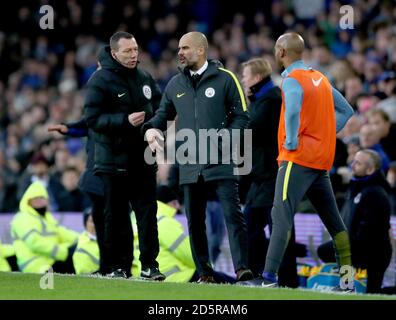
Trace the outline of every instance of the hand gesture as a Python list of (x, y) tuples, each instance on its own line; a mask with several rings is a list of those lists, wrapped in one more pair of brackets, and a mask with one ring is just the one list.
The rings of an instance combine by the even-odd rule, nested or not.
[(132, 126), (136, 127), (140, 125), (144, 122), (145, 116), (145, 111), (140, 111), (142, 112), (137, 112), (133, 113), (128, 116), (128, 120)]
[(149, 144), (150, 149), (154, 152), (157, 151), (163, 152), (164, 149), (163, 144), (164, 139), (163, 135), (159, 130), (155, 129), (151, 128), (153, 129), (148, 129), (145, 134), (145, 137)]

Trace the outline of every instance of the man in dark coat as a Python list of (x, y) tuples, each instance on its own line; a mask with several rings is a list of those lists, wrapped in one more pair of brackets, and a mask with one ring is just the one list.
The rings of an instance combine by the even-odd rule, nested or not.
[[(342, 211), (343, 218), (348, 229), (350, 238), (352, 258), (352, 263), (355, 268), (367, 269), (367, 293), (380, 293), (384, 274), (390, 262), (392, 251), (389, 234), (390, 228), (390, 215), (391, 209), (388, 195), (390, 188), (381, 170), (381, 160), (378, 154), (374, 150), (365, 149), (358, 152), (355, 156), (352, 164), (353, 178), (351, 182), (347, 199)], [(318, 249), (319, 257), (326, 262), (331, 262), (335, 261), (334, 250), (331, 243), (324, 243)]]
[(157, 280), (164, 280), (165, 276), (159, 272), (156, 259), (159, 249), (156, 213), (157, 209), (156, 200), (156, 166), (147, 164), (144, 160), (144, 151), (147, 145), (140, 133), (140, 128), (144, 121), (150, 119), (158, 105), (161, 95), (157, 85), (151, 75), (137, 67), (138, 61), (138, 46), (136, 40), (131, 34), (124, 32), (117, 32), (110, 38), (110, 46), (104, 47), (99, 60), (101, 68), (96, 71), (88, 82), (84, 111), (84, 118), (88, 126), (93, 132), (95, 154), (94, 159), (94, 174), (98, 175), (103, 182), (105, 202), (104, 217), (104, 248), (100, 252), (105, 274), (116, 277), (129, 277), (133, 256), (133, 234), (130, 217), (130, 208), (135, 212), (139, 230), (140, 256), (142, 267), (141, 277)]
[[(234, 267), (238, 281), (251, 279), (253, 275), (248, 268), (247, 255), (247, 232), (245, 220), (240, 207), (237, 176), (235, 172), (235, 163), (230, 161), (230, 148), (221, 148), (222, 143), (209, 150), (204, 159), (200, 158), (205, 152), (207, 139), (201, 139), (201, 133), (215, 132), (215, 137), (210, 136), (210, 145), (224, 139), (234, 129), (239, 132), (246, 127), (249, 118), (246, 109), (246, 104), (243, 91), (235, 75), (228, 70), (223, 68), (219, 62), (207, 60), (208, 43), (206, 37), (200, 32), (191, 32), (184, 35), (179, 42), (179, 60), (182, 67), (179, 74), (172, 78), (166, 87), (159, 110), (154, 118), (147, 122), (143, 127), (148, 142), (153, 150), (162, 150), (156, 139), (163, 139), (162, 134), (156, 129), (166, 130), (167, 122), (175, 119), (177, 114), (177, 125), (178, 135), (182, 132), (189, 133), (187, 141), (186, 158), (181, 161), (180, 148), (176, 153), (180, 166), (180, 183), (184, 189), (184, 201), (188, 222), (193, 257), (200, 277), (199, 282), (215, 282), (213, 275), (213, 269), (209, 262), (208, 244), (205, 226), (205, 211), (207, 196), (208, 184), (214, 186), (222, 206), (228, 231), (230, 246)], [(205, 150), (197, 149), (193, 146), (204, 146)]]

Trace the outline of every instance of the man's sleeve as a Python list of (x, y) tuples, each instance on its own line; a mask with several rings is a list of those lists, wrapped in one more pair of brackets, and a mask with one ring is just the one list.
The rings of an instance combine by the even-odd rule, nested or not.
[(65, 133), (66, 136), (75, 137), (84, 137), (88, 135), (88, 128), (85, 120), (84, 119), (78, 120), (80, 121), (69, 123), (62, 123), (67, 126), (68, 130), (66, 134)]
[(349, 119), (354, 113), (353, 109), (352, 107), (339, 91), (332, 87), (332, 92), (335, 110), (336, 116), (336, 132), (338, 133), (345, 125)]
[(159, 107), (154, 117), (144, 124), (141, 129), (143, 134), (150, 128), (154, 128), (158, 129), (162, 131), (166, 131), (167, 127), (167, 121), (171, 121), (175, 119), (176, 115), (176, 111), (173, 103), (169, 95), (169, 90), (166, 88), (161, 100)]
[(226, 95), (227, 113), (226, 118), (224, 121), (225, 128), (230, 129), (244, 129), (248, 127), (249, 117), (247, 110), (247, 106), (245, 97), (241, 86), (236, 76), (230, 71), (226, 69), (218, 68), (222, 71), (225, 72), (229, 75), (229, 79), (227, 87)]
[(86, 97), (84, 107), (84, 118), (89, 128), (93, 129), (95, 131), (104, 133), (118, 131), (123, 130), (129, 127), (128, 116), (126, 113), (108, 113), (104, 112), (104, 108), (105, 98), (103, 89), (94, 83), (95, 78), (93, 78), (89, 81), (93, 83), (89, 84), (88, 85)]
[(155, 114), (159, 108), (162, 96), (161, 90), (159, 86), (155, 80), (151, 77), (151, 87), (153, 91), (152, 98), (153, 113)]
[(298, 81), (293, 78), (285, 78), (282, 85), (282, 89), (284, 98), (285, 114), (285, 119), (286, 139), (283, 147), (289, 151), (296, 150), (298, 146), (298, 135), (300, 124), (300, 114), (302, 105), (303, 97), (303, 90)]

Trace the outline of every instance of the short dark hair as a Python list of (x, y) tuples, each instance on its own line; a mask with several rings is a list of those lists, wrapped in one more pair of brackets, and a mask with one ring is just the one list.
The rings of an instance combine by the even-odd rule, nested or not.
[(120, 39), (126, 38), (124, 39), (131, 39), (135, 37), (131, 34), (127, 32), (123, 31), (118, 31), (111, 36), (110, 41), (110, 48), (113, 50), (118, 51), (119, 47), (118, 43)]

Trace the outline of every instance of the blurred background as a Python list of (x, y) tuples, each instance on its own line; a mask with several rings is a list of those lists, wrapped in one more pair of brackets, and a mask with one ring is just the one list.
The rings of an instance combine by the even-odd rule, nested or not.
[[(31, 0), (27, 1), (13, 0), (0, 13), (0, 213), (13, 213), (17, 211), (20, 198), (34, 174), (43, 177), (48, 181), (52, 210), (56, 212), (81, 212), (90, 205), (78, 188), (78, 180), (85, 165), (85, 140), (80, 138), (66, 138), (58, 134), (48, 134), (47, 127), (51, 124), (76, 121), (81, 118), (84, 99), (84, 85), (97, 67), (96, 54), (116, 30), (126, 30), (134, 35), (140, 47), (140, 66), (152, 73), (162, 90), (177, 70), (177, 57), (178, 39), (186, 32), (195, 30), (206, 34), (210, 44), (209, 59), (218, 59), (229, 69), (240, 75), (241, 63), (253, 57), (263, 56), (272, 63), (274, 71), (273, 79), (279, 84), (281, 72), (274, 63), (273, 50), (276, 39), (288, 29), (301, 33), (306, 43), (305, 62), (325, 74), (356, 110), (356, 114), (338, 136), (336, 161), (332, 170), (332, 180), (338, 203), (342, 206), (351, 175), (349, 166), (355, 153), (362, 147), (369, 148), (380, 144), (382, 150), (383, 170), (392, 188), (393, 215), (395, 214), (396, 148), (395, 124), (396, 116), (396, 1), (365, 0), (347, 1), (317, 0), (285, 0), (232, 2), (223, 0), (165, 0), (161, 1), (141, 0), (130, 1), (100, 0)], [(55, 12), (54, 29), (42, 30), (39, 25), (40, 15), (39, 10), (42, 5), (51, 5)], [(352, 5), (354, 29), (340, 29), (341, 5)], [(368, 114), (373, 109), (384, 110), (393, 129), (388, 131), (383, 128), (388, 124), (371, 123)], [(169, 167), (165, 166), (158, 173), (158, 183), (168, 184)], [(303, 204), (300, 212), (313, 212), (309, 204)]]
[[(206, 34), (210, 43), (209, 58), (221, 60), (227, 68), (238, 73), (242, 62), (256, 56), (263, 56), (270, 60), (275, 70), (274, 80), (279, 80), (279, 71), (274, 64), (273, 49), (277, 37), (289, 29), (302, 33), (307, 46), (303, 60), (327, 75), (335, 87), (343, 93), (358, 113), (340, 135), (334, 173), (341, 167), (347, 166), (355, 145), (359, 143), (360, 128), (367, 120), (364, 114), (372, 108), (382, 108), (388, 113), (392, 123), (396, 122), (395, 68), (396, 64), (396, 5), (394, 1), (367, 0), (363, 1), (299, 0), (247, 1), (244, 7), (224, 0), (212, 1), (148, 0), (126, 1), (93, 0), (39, 1), (26, 1), (14, 0), (7, 3), (7, 9), (0, 11), (0, 212), (12, 212), (18, 208), (18, 198), (26, 186), (24, 181), (36, 152), (44, 156), (54, 185), (66, 195), (74, 189), (76, 182), (72, 171), (64, 176), (65, 168), (74, 168), (77, 175), (83, 170), (85, 153), (82, 139), (65, 139), (59, 135), (49, 135), (46, 130), (48, 124), (79, 120), (82, 112), (85, 84), (97, 67), (96, 55), (99, 48), (108, 42), (109, 37), (117, 30), (126, 30), (135, 36), (140, 47), (140, 66), (150, 71), (163, 89), (168, 81), (177, 71), (177, 50), (179, 37), (187, 31), (197, 30)], [(55, 12), (54, 29), (42, 30), (39, 25), (41, 5), (51, 4)], [(339, 24), (341, 16), (340, 7), (345, 4), (352, 5), (354, 29), (340, 29)], [(82, 209), (83, 203), (70, 208), (60, 199), (52, 201), (53, 209), (63, 211)], [(394, 145), (392, 150), (385, 150), (391, 170), (389, 180), (394, 180), (394, 165), (396, 150)], [(345, 180), (335, 179), (336, 191), (342, 195), (342, 182), (348, 182), (347, 176)], [(158, 179), (166, 180), (166, 172)]]

